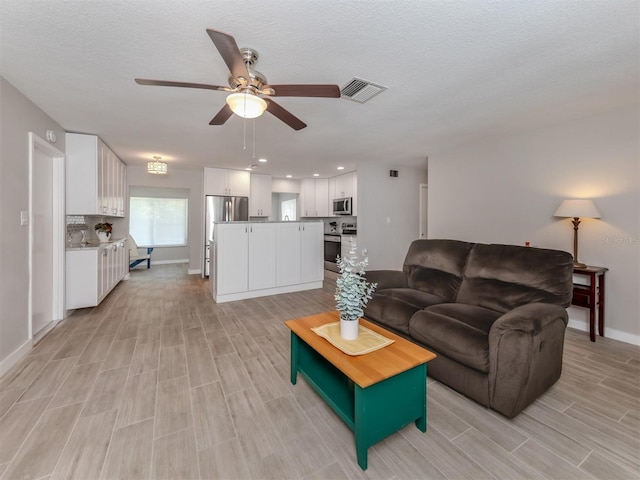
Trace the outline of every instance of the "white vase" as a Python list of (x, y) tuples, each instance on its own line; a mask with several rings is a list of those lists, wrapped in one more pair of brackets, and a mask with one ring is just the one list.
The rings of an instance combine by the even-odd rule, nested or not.
[(348, 340), (354, 340), (358, 338), (359, 328), (359, 319), (351, 321), (340, 319), (340, 334), (343, 339)]
[(100, 242), (108, 242), (109, 240), (109, 233), (100, 231), (96, 231), (97, 235)]

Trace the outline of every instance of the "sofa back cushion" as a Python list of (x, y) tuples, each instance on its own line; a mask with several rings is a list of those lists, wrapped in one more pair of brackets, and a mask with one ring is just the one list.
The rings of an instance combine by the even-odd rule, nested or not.
[(470, 251), (474, 244), (472, 243), (454, 240), (425, 239), (413, 241), (406, 256), (403, 268), (408, 280), (408, 287), (439, 296), (450, 302), (455, 300), (462, 278), (462, 274)]
[(571, 304), (572, 292), (573, 258), (569, 253), (556, 250), (524, 247), (511, 245), (483, 244), (475, 244), (470, 252), (463, 279), (456, 298), (456, 302), (480, 306), (504, 313), (521, 305), (537, 302), (555, 304), (567, 307)]

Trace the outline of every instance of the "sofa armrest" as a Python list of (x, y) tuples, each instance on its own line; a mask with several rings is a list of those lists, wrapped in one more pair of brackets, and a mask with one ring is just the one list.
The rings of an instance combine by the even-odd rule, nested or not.
[(561, 373), (564, 338), (568, 317), (567, 310), (558, 305), (538, 303), (533, 303), (518, 307), (504, 314), (494, 322), (489, 333), (489, 352), (490, 358), (489, 381), (489, 391), (491, 407), (510, 418), (516, 415), (558, 380)]
[(365, 272), (365, 277), (367, 282), (373, 282), (378, 284), (376, 290), (380, 290), (390, 288), (406, 288), (408, 285), (407, 276), (403, 271), (389, 270), (374, 270)]

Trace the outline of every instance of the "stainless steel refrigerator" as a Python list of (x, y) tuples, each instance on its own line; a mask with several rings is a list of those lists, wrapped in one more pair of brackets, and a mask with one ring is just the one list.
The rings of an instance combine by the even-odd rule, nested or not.
[(206, 196), (205, 217), (205, 248), (204, 275), (209, 277), (210, 257), (210, 243), (215, 240), (214, 223), (217, 222), (248, 221), (248, 197), (220, 196)]

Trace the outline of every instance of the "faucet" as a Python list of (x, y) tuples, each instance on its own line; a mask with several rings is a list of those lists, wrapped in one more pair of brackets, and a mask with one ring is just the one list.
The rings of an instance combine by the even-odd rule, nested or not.
[(289, 221), (289, 219), (288, 215), (285, 215), (284, 219), (285, 221)]

